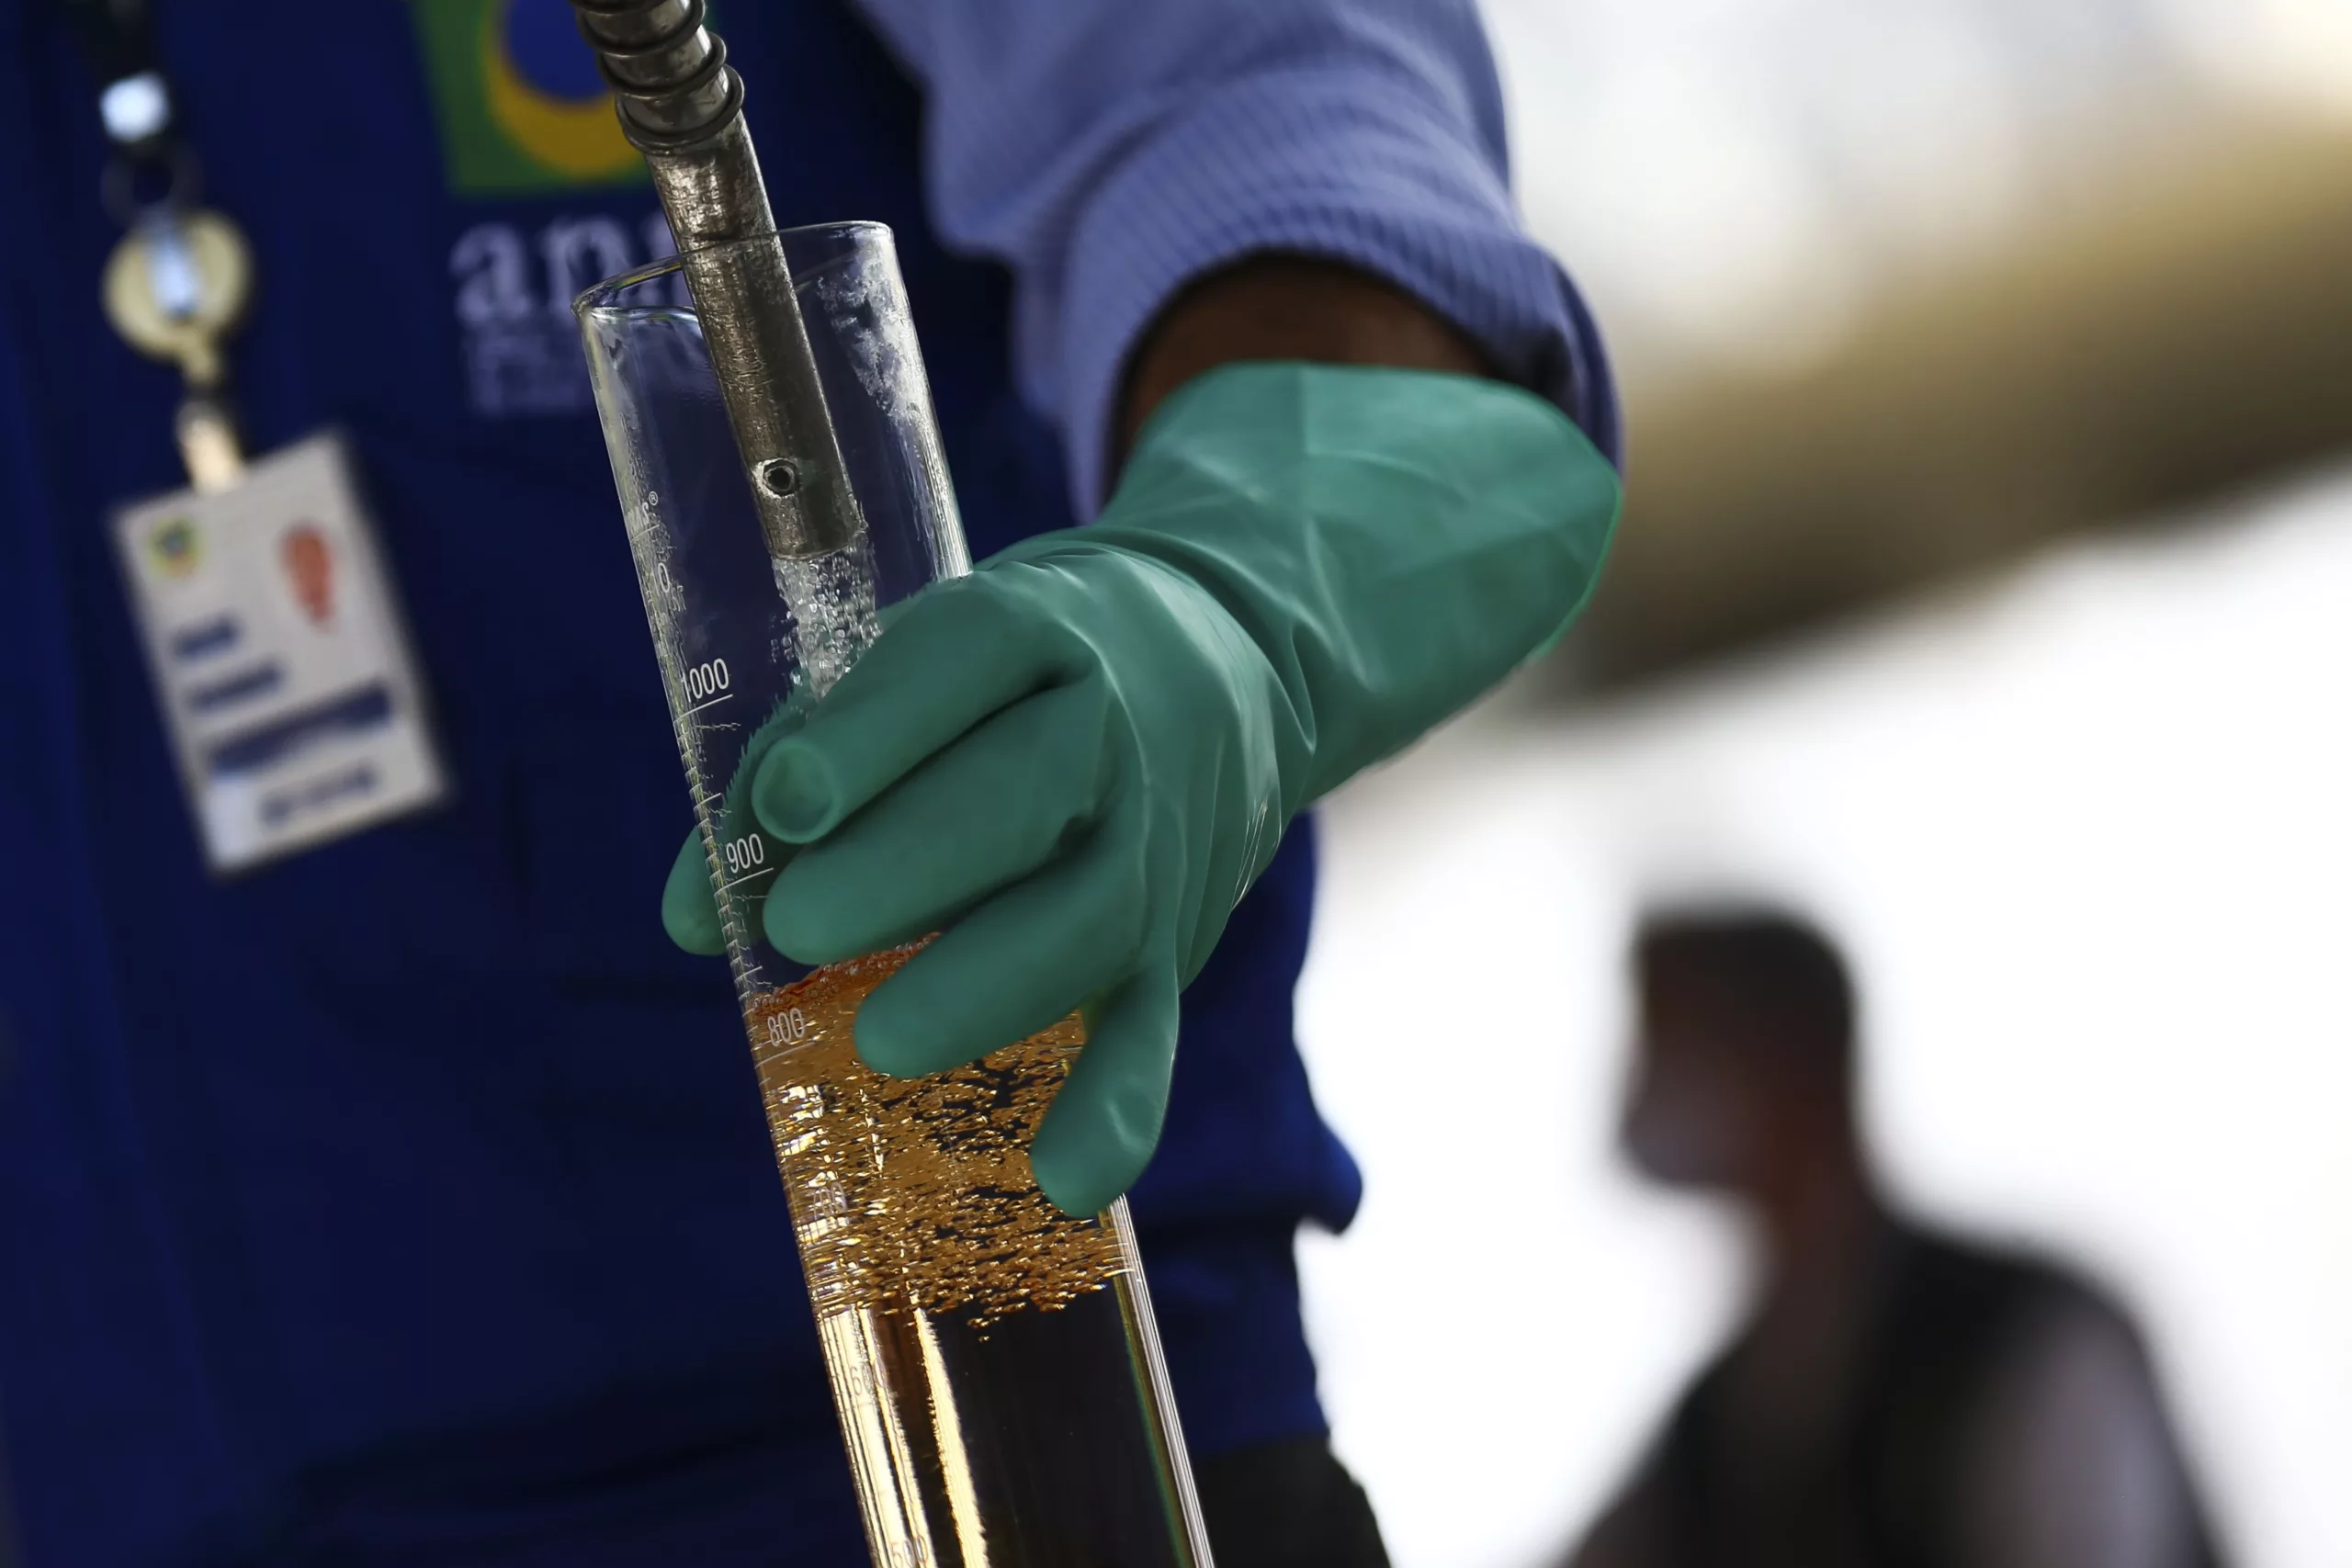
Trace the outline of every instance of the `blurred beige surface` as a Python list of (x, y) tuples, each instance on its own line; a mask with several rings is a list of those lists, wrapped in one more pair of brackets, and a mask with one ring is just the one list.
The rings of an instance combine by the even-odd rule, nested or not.
[(1969, 267), (1889, 295), (1824, 358), (1792, 371), (1684, 379), (1632, 406), (1627, 521), (1604, 582), (1570, 656), (1577, 683), (1615, 686), (1797, 633), (1957, 574), (1980, 573), (2054, 536), (2129, 523), (2250, 487), (2352, 446), (2352, 129), (2240, 123), (2199, 139)]

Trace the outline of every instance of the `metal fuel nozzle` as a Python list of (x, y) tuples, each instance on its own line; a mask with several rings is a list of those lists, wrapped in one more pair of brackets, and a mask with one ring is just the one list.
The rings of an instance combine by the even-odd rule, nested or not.
[(706, 27), (706, 0), (571, 0), (616, 100), (623, 132), (644, 154), (675, 242), (771, 556), (796, 560), (828, 554), (851, 545), (863, 529), (742, 109), (744, 88), (719, 39)]

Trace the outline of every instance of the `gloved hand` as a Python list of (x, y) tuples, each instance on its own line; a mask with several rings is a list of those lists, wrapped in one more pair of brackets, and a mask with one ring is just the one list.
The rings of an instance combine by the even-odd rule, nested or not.
[[(1227, 366), (1182, 388), (1147, 425), (1114, 500), (1093, 525), (1030, 538), (916, 597), (797, 730), (776, 740), (751, 771), (750, 803), (772, 840), (800, 846), (770, 886), (763, 919), (768, 941), (796, 961), (823, 964), (942, 932), (865, 1001), (854, 1023), (859, 1055), (877, 1071), (909, 1077), (954, 1067), (1049, 1026), (1083, 1004), (1090, 1036), (1034, 1142), (1033, 1165), (1043, 1191), (1068, 1213), (1099, 1212), (1140, 1175), (1160, 1133), (1177, 1038), (1178, 1001), (1295, 813), (1361, 769), (1403, 747), (1555, 641), (1589, 593), (1613, 527), (1620, 487), (1603, 457), (1552, 404), (1499, 383), (1429, 372), (1271, 363)], [(664, 897), (665, 921), (683, 946), (713, 952), (718, 933), (702, 851), (690, 838)]]

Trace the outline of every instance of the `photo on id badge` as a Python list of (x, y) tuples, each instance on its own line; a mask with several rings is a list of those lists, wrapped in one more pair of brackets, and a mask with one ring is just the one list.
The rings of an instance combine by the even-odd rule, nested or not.
[(447, 777), (432, 739), (422, 684), (340, 440), (322, 434), (254, 463), (235, 488), (218, 493), (178, 492), (127, 506), (116, 517), (117, 541), (186, 795), (210, 870), (230, 875), (434, 805), (447, 795)]

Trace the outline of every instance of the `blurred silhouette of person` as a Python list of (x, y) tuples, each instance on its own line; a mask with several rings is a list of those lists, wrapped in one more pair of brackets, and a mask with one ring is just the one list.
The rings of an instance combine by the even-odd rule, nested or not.
[(1752, 1212), (1761, 1244), (1760, 1292), (1746, 1325), (1684, 1393), (1633, 1479), (1570, 1562), (1577, 1568), (2214, 1568), (2220, 1559), (2138, 1332), (2121, 1305), (2072, 1271), (2037, 1258), (1935, 1233), (1894, 1212), (1876, 1187), (1856, 1123), (1856, 1002), (1844, 961), (1811, 925), (1775, 909), (1726, 908), (1652, 915), (1633, 951), (1639, 994), (1638, 1059), (1623, 1130), (1632, 1161), (1661, 1184), (1727, 1192)]

